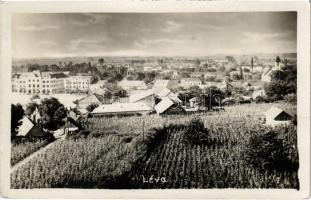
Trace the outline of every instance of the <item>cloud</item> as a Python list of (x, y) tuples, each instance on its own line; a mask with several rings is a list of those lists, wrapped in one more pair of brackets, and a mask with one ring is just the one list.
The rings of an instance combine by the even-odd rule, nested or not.
[(60, 27), (56, 25), (28, 25), (22, 26), (24, 25), (17, 25), (19, 26), (14, 26), (15, 29), (22, 31), (41, 31), (55, 29), (59, 29)]
[(45, 40), (37, 42), (38, 45), (45, 46), (58, 46), (58, 44), (56, 42), (47, 40)]
[(70, 23), (76, 26), (85, 26), (97, 24), (102, 24), (106, 21), (105, 20), (109, 18), (111, 16), (101, 14), (89, 13), (84, 13), (86, 14), (81, 14), (82, 18), (83, 19), (72, 19), (71, 18)]
[(250, 39), (257, 40), (262, 40), (266, 39), (275, 38), (279, 37), (283, 35), (283, 33), (266, 33), (250, 32), (243, 32), (243, 36), (244, 36)]
[(176, 44), (181, 43), (181, 40), (175, 39), (161, 38), (157, 38), (159, 39), (141, 39), (140, 41), (136, 41), (135, 40), (134, 45), (141, 48), (145, 48), (151, 45), (166, 44)]
[(100, 47), (100, 43), (102, 43), (108, 40), (106, 39), (108, 38), (103, 37), (102, 38), (96, 39), (88, 39), (82, 38), (76, 39), (69, 41), (69, 44), (67, 46), (68, 49), (72, 50), (76, 50), (81, 46), (83, 45), (89, 47)]
[(276, 41), (282, 40), (291, 34), (293, 33), (290, 31), (286, 31), (284, 32), (267, 33), (253, 32), (243, 32), (242, 35), (243, 38), (242, 38), (241, 42), (245, 44), (253, 43), (254, 44), (259, 44), (259, 42), (263, 42), (274, 39)]
[(167, 21), (166, 22), (166, 26), (164, 28), (160, 29), (162, 32), (168, 32), (166, 33), (174, 32), (180, 30), (183, 26), (183, 24), (169, 20)]

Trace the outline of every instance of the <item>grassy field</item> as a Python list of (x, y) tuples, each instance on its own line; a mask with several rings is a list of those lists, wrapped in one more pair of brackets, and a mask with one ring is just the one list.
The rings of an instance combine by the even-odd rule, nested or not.
[(18, 162), (25, 158), (36, 151), (48, 144), (50, 142), (47, 140), (40, 140), (36, 141), (26, 141), (15, 143), (14, 141), (11, 146), (11, 166), (12, 166)]
[[(299, 188), (297, 171), (258, 170), (248, 165), (245, 161), (245, 150), (251, 136), (264, 133), (267, 128), (263, 125), (263, 113), (275, 104), (252, 104), (240, 106), (228, 107), (223, 111), (197, 115), (160, 117), (155, 115), (146, 117), (102, 118), (89, 118), (85, 123), (85, 128), (90, 130), (91, 134), (85, 138), (61, 140), (48, 151), (42, 153), (11, 174), (11, 188), (18, 188), (99, 188), (226, 188), (230, 187), (237, 188)], [(193, 145), (184, 137), (185, 127), (194, 117), (199, 117), (210, 131), (210, 145)], [(293, 159), (297, 159), (296, 130), (294, 126), (289, 126), (278, 130), (281, 137), (291, 144)], [(276, 104), (292, 114), (296, 114), (296, 106), (289, 104)], [(159, 183), (155, 183), (154, 178), (150, 183), (150, 177), (155, 178)], [(164, 184), (160, 178), (165, 178)]]

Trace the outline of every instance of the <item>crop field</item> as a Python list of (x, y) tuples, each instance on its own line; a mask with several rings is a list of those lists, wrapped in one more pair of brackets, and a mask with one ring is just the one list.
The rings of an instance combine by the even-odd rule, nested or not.
[[(274, 104), (251, 104), (240, 106), (228, 107), (223, 111), (203, 114), (160, 117), (155, 115), (135, 117), (89, 118), (83, 123), (85, 128), (91, 132), (86, 138), (58, 140), (54, 146), (47, 151), (38, 154), (35, 158), (30, 160), (11, 174), (11, 188), (230, 188), (299, 188), (297, 169), (290, 171), (266, 170), (257, 170), (246, 163), (244, 155), (251, 135), (259, 135), (265, 132), (267, 128), (263, 124), (263, 112), (269, 109)], [(185, 136), (186, 125), (195, 117), (199, 117), (210, 131), (209, 144), (195, 145), (190, 143)], [(291, 147), (291, 155), (293, 160), (298, 160), (296, 141), (296, 126), (287, 126), (277, 129), (278, 133)], [(291, 114), (296, 114), (296, 106), (289, 104), (276, 104)]]
[[(209, 124), (211, 136), (207, 145), (193, 145), (185, 137), (185, 127), (175, 127), (170, 129), (163, 142), (155, 148), (145, 160), (139, 164), (129, 177), (135, 177), (129, 182), (132, 188), (276, 188), (298, 188), (298, 176), (297, 171), (283, 171), (269, 170), (261, 171), (248, 165), (245, 158), (245, 148), (247, 148), (249, 137), (253, 134), (261, 134), (267, 131), (266, 128), (255, 123), (240, 122), (236, 119), (232, 120), (224, 118), (224, 122), (220, 124), (213, 124), (209, 121), (205, 122)], [(279, 128), (287, 139), (292, 141), (286, 141), (292, 144), (296, 144), (296, 129), (292, 126)], [(296, 146), (292, 151), (297, 152)], [(242, 127), (249, 127), (246, 129)]]
[(34, 142), (32, 141), (27, 141), (16, 143), (12, 143), (11, 148), (11, 166), (15, 164), (28, 156), (41, 148), (48, 144), (50, 142), (47, 140), (39, 140)]

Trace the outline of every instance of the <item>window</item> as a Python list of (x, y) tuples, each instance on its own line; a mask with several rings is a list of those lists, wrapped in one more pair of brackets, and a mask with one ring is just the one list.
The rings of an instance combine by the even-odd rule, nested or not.
[(45, 81), (42, 82), (45, 83)]
[(37, 87), (39, 87), (39, 84), (37, 84)]
[(29, 87), (31, 87), (31, 84), (29, 84)]

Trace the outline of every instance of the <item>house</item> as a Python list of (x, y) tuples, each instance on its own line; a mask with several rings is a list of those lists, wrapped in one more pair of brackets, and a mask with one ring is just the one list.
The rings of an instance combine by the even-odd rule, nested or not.
[(179, 74), (178, 71), (174, 70), (171, 77), (174, 81), (175, 80), (179, 78)]
[(207, 79), (215, 79), (217, 76), (217, 72), (208, 72), (204, 74), (204, 78)]
[(185, 112), (185, 111), (181, 106), (170, 99), (171, 98), (166, 97), (162, 99), (155, 107), (156, 112), (160, 115), (175, 114), (184, 114)]
[(202, 85), (202, 81), (200, 79), (196, 78), (185, 78), (181, 79), (181, 81), (179, 85), (180, 86), (187, 89), (193, 86), (198, 86)]
[(272, 126), (281, 125), (285, 125), (290, 124), (292, 117), (292, 116), (283, 110), (277, 107), (274, 106), (269, 109), (269, 110), (265, 112), (266, 125)]
[(194, 98), (189, 99), (190, 107), (195, 108), (193, 107), (197, 107), (198, 103), (198, 98), (196, 97), (192, 97)]
[(145, 82), (144, 81), (132, 80), (127, 80), (125, 79), (123, 80), (119, 82), (118, 81), (118, 86), (124, 89), (125, 90), (129, 91), (132, 90), (146, 90), (147, 88), (147, 86)]
[(183, 102), (178, 98), (178, 94), (172, 92), (170, 89), (166, 88), (162, 90), (157, 94), (157, 98), (158, 96), (161, 100), (162, 99), (166, 97), (170, 98), (173, 102), (180, 104)]
[(130, 96), (129, 101), (131, 103), (144, 103), (148, 106), (152, 108), (154, 107), (155, 101), (155, 96), (153, 90), (145, 90), (147, 91), (143, 91), (139, 93), (134, 94)]
[(78, 100), (77, 103), (76, 107), (78, 110), (85, 109), (91, 104), (94, 104), (101, 105), (103, 101), (104, 103), (104, 96), (100, 95), (96, 93), (88, 95), (85, 97), (82, 97), (84, 98)]
[(201, 72), (194, 72), (190, 74), (190, 77), (193, 78), (201, 78), (205, 75)]
[(261, 81), (266, 82), (271, 82), (271, 75), (273, 71), (271, 67), (270, 69), (268, 69), (264, 70), (261, 77)]
[(94, 116), (121, 115), (129, 115), (133, 114), (146, 115), (152, 112), (153, 110), (154, 109), (149, 106), (148, 107), (145, 103), (141, 103), (140, 102), (136, 103), (122, 103), (110, 104), (102, 105), (94, 109), (92, 113)]
[(255, 99), (259, 96), (262, 97), (266, 95), (265, 90), (261, 89), (262, 90), (257, 90), (253, 92), (252, 97), (254, 99)]
[(90, 89), (89, 88), (91, 82), (91, 78), (93, 77), (89, 76), (82, 75), (78, 75), (76, 76), (70, 76), (64, 79), (65, 92), (67, 93), (80, 91), (81, 92), (86, 92)]
[(171, 90), (167, 88), (162, 89), (159, 93), (158, 91), (157, 95), (159, 98), (168, 96), (171, 92)]
[(30, 137), (43, 137), (47, 136), (47, 135), (42, 128), (35, 124), (32, 120), (27, 117), (25, 117), (21, 119), (21, 121), (22, 123), (18, 129), (18, 133), (17, 136)]
[(76, 120), (68, 116), (66, 119), (66, 120), (65, 124), (63, 128), (64, 130), (64, 134), (66, 134), (78, 131), (79, 129), (80, 131), (80, 127)]
[(102, 92), (102, 89), (106, 87), (105, 86), (107, 82), (107, 80), (101, 80), (97, 82), (98, 83), (92, 84), (90, 85), (89, 88), (92, 93), (98, 93), (99, 91)]
[(178, 84), (178, 81), (176, 80), (169, 80), (157, 79), (154, 84), (152, 88), (152, 90), (153, 90), (155, 94), (157, 94), (162, 90), (166, 88), (171, 89), (177, 88)]

